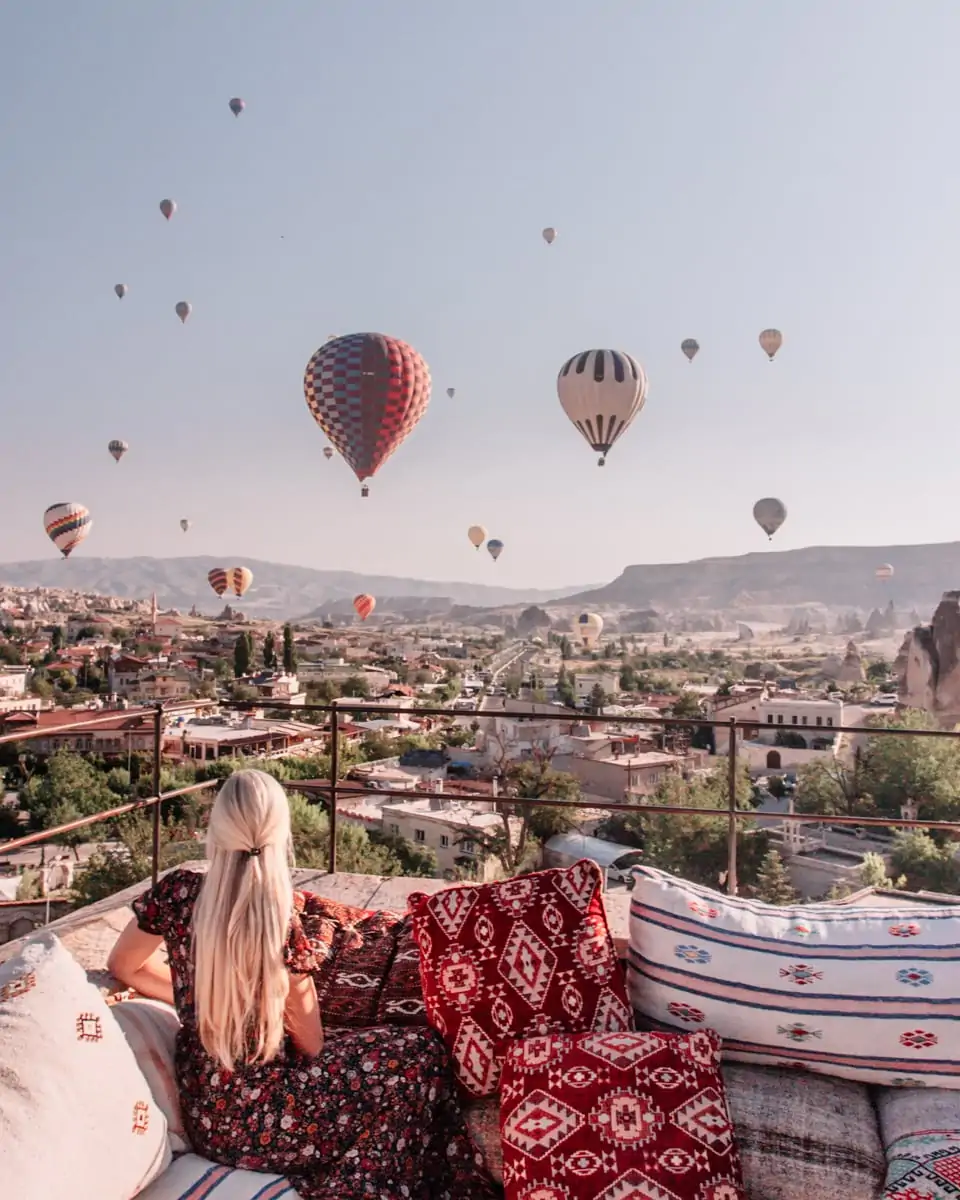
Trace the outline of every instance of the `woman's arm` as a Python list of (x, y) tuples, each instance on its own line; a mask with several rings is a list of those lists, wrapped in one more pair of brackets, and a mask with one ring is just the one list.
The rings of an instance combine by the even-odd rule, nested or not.
[(308, 1056), (315, 1057), (322, 1051), (324, 1039), (316, 988), (312, 976), (290, 974), (290, 988), (285, 1008), (284, 1021), (287, 1031), (299, 1050)]
[(170, 968), (161, 955), (162, 937), (146, 933), (138, 925), (136, 919), (132, 919), (121, 934), (108, 958), (108, 969), (122, 982), (144, 996), (160, 1000), (173, 1005), (174, 997)]

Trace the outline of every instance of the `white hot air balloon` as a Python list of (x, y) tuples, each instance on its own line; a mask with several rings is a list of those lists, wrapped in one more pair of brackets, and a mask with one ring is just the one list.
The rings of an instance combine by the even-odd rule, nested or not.
[(894, 567), (890, 564), (882, 564), (875, 570), (875, 576), (878, 580), (885, 581), (892, 579), (895, 573)]
[(768, 357), (771, 362), (782, 345), (783, 339), (782, 333), (776, 329), (770, 328), (761, 332), (758, 339), (761, 347)]
[(473, 525), (468, 528), (467, 535), (469, 540), (474, 547), (479, 550), (487, 540), (488, 536), (486, 528), (480, 525)]
[(692, 362), (694, 358), (699, 351), (700, 347), (696, 339), (688, 338), (683, 340), (680, 347), (685, 356)]
[(542, 231), (543, 240), (549, 245), (553, 244), (557, 237), (557, 230), (553, 227), (545, 227)]
[(758, 500), (755, 504), (753, 510), (753, 517), (770, 539), (782, 525), (786, 518), (787, 512), (786, 508), (782, 501), (776, 498), (768, 497)]
[(192, 311), (192, 306), (189, 302), (181, 301), (175, 305), (175, 310), (182, 323), (185, 323), (190, 316)]
[(108, 451), (118, 464), (120, 460), (129, 449), (129, 445), (125, 441), (118, 439), (113, 439), (108, 444)]
[(598, 614), (590, 612), (582, 612), (577, 617), (574, 626), (574, 632), (580, 644), (587, 648), (593, 648), (598, 644), (604, 625), (602, 617)]
[(599, 465), (603, 466), (610, 449), (644, 406), (647, 392), (647, 378), (641, 365), (629, 355), (617, 350), (595, 349), (581, 352), (568, 360), (561, 369), (557, 381), (558, 396), (565, 413), (593, 449), (600, 453)]

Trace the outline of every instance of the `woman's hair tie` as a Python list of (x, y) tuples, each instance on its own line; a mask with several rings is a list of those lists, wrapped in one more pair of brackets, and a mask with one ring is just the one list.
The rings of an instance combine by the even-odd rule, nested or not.
[(262, 852), (262, 847), (254, 847), (249, 849), (244, 850), (243, 852), (248, 858), (255, 857), (259, 857)]

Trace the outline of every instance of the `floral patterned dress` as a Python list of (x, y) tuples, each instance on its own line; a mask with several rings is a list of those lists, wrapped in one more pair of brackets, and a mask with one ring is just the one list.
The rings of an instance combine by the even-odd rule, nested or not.
[[(204, 875), (182, 868), (166, 876), (133, 903), (139, 928), (165, 939), (172, 973), (176, 1006), (182, 1025), (177, 1041), (176, 1068), (186, 1129), (196, 1152), (225, 1165), (286, 1175), (304, 1200), (435, 1200), (485, 1200), (497, 1194), (483, 1171), (480, 1158), (470, 1140), (455, 1095), (453, 1077), (445, 1047), (432, 1029), (387, 1027), (325, 1030), (325, 1046), (317, 1058), (302, 1055), (288, 1038), (281, 1055), (267, 1065), (244, 1066), (231, 1074), (205, 1052), (199, 1037), (194, 1007), (191, 921)], [(304, 899), (298, 894), (284, 959), (292, 973), (305, 974), (317, 967), (316, 954), (299, 921)]]

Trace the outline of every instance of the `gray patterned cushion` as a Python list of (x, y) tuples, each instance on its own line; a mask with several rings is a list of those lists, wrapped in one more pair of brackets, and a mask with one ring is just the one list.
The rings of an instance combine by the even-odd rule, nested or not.
[(750, 1200), (876, 1200), (882, 1186), (886, 1166), (874, 1108), (867, 1085), (794, 1070), (725, 1063), (722, 1070), (742, 1161), (744, 1185)]
[(960, 1092), (943, 1088), (875, 1088), (875, 1100), (879, 1116), (881, 1138), (886, 1151), (887, 1170), (883, 1200), (953, 1200), (960, 1192)]

